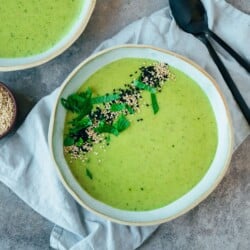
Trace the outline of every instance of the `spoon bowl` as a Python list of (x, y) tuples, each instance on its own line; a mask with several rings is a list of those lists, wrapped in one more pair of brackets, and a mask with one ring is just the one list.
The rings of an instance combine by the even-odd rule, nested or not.
[(217, 54), (215, 50), (209, 40), (209, 38), (212, 38), (219, 44), (229, 53), (230, 53), (241, 66), (245, 68), (248, 73), (250, 73), (250, 64), (246, 61), (235, 51), (219, 37), (209, 29), (208, 24), (208, 20), (206, 11), (201, 1), (199, 0), (169, 0), (170, 7), (173, 16), (179, 26), (185, 31), (192, 34), (196, 37), (202, 41), (207, 48), (211, 57), (214, 61), (220, 71), (222, 76), (224, 79), (247, 121), (250, 125), (250, 110), (247, 104), (239, 90), (236, 84), (220, 58)]
[(203, 32), (208, 30), (208, 24), (207, 15), (205, 9), (203, 5), (200, 1), (194, 0), (177, 0), (170, 1), (172, 0), (169, 1), (170, 7), (171, 9), (175, 19), (179, 26), (185, 31), (189, 33), (196, 34), (203, 33)]

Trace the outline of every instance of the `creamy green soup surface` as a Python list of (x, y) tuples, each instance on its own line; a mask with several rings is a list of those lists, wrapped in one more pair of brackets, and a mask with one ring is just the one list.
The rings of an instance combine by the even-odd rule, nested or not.
[[(213, 111), (207, 97), (196, 83), (189, 77), (175, 68), (169, 66), (172, 77), (165, 82), (160, 91), (156, 93), (159, 110), (155, 115), (152, 108), (153, 103), (151, 98), (150, 89), (141, 91), (139, 100), (140, 108), (133, 113), (129, 113), (126, 117), (131, 124), (118, 135), (104, 133), (104, 140), (93, 145), (92, 151), (86, 152), (82, 158), (68, 150), (65, 150), (65, 157), (73, 174), (82, 187), (93, 197), (100, 201), (117, 208), (136, 211), (141, 210), (149, 210), (162, 207), (176, 200), (192, 189), (203, 177), (211, 164), (217, 148), (217, 127)], [(92, 97), (101, 96), (107, 93), (111, 93), (115, 89), (124, 88), (124, 84), (129, 84), (139, 77), (142, 65), (150, 65), (154, 63), (148, 59), (126, 58), (114, 62), (105, 66), (92, 75), (82, 86), (78, 91), (80, 92), (92, 89)], [(70, 122), (77, 115), (68, 110), (65, 123), (65, 137), (69, 132)]]
[(68, 32), (79, 16), (83, 6), (84, 0), (40, 0), (42, 1), (34, 0), (0, 0), (0, 57), (5, 58), (12, 58), (25, 57), (41, 53), (52, 47)]

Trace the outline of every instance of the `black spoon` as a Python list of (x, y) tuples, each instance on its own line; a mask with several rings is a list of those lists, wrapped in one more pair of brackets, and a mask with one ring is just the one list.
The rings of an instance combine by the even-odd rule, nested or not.
[(214, 49), (208, 39), (210, 36), (214, 39), (238, 61), (238, 63), (246, 69), (249, 74), (250, 70), (250, 64), (243, 59), (243, 58), (221, 39), (208, 28), (207, 14), (203, 5), (200, 0), (169, 0), (170, 6), (173, 16), (180, 27), (185, 31), (192, 34), (202, 41), (206, 46), (209, 52), (215, 63), (219, 69), (224, 79), (232, 93), (248, 123), (250, 124), (250, 110), (248, 106), (226, 68)]

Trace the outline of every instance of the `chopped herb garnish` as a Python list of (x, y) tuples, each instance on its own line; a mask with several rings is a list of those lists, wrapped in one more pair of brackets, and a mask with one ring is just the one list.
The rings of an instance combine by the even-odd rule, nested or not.
[(129, 114), (134, 114), (135, 112), (133, 108), (128, 105), (126, 105), (126, 109), (128, 110)]
[(100, 133), (98, 134), (105, 133), (110, 133), (116, 135), (114, 136), (118, 136), (119, 132), (117, 128), (109, 124), (108, 125), (105, 121), (101, 121), (100, 120), (99, 125), (96, 129), (95, 127), (95, 132)]
[(120, 132), (124, 131), (126, 129), (130, 126), (130, 123), (124, 115), (120, 115), (117, 121), (115, 122), (113, 126)]
[(89, 99), (91, 98), (92, 94), (92, 90), (88, 87), (86, 91), (81, 93), (82, 95)]
[(66, 137), (64, 140), (64, 146), (70, 146), (74, 145), (74, 141), (75, 142), (73, 138), (69, 137)]
[(110, 132), (112, 134), (116, 136), (120, 135), (119, 134), (119, 132), (114, 126)]
[(77, 118), (73, 119), (70, 123), (72, 124), (72, 126), (69, 130), (69, 134), (73, 135), (78, 133), (80, 131), (92, 125), (92, 122), (90, 118), (89, 117), (85, 117), (80, 120)]
[(81, 137), (80, 137), (76, 143), (76, 146), (81, 147), (83, 145), (84, 141)]
[(152, 106), (154, 114), (156, 114), (159, 110), (159, 106), (157, 100), (156, 94), (152, 93), (151, 94), (151, 98)]
[(133, 85), (137, 88), (142, 90), (146, 90), (150, 92), (151, 93), (156, 93), (156, 89), (155, 88), (148, 85), (143, 82), (139, 81), (140, 80), (135, 80), (133, 83)]
[(123, 103), (120, 103), (116, 104), (112, 104), (110, 110), (110, 111), (115, 112), (124, 111), (122, 110), (126, 110), (130, 113), (128, 114), (133, 114), (134, 112), (133, 108), (128, 105), (128, 104)]
[(64, 107), (68, 110), (74, 113), (77, 113), (86, 115), (91, 111), (92, 107), (91, 100), (92, 92), (88, 87), (87, 91), (84, 92), (71, 94), (67, 99), (61, 98), (61, 102)]
[(127, 108), (126, 105), (127, 104), (121, 103), (117, 104), (112, 104), (110, 109), (112, 112), (116, 112), (121, 111)]
[(79, 116), (78, 117), (74, 119), (70, 122), (72, 125), (73, 126), (82, 126), (80, 127), (85, 128), (91, 125), (92, 125), (92, 123), (91, 119), (87, 116), (83, 117)]
[[(151, 95), (151, 104), (154, 114), (158, 113), (159, 109), (156, 93), (161, 91), (164, 81), (168, 79), (170, 74), (167, 64), (163, 63), (159, 63), (146, 66), (141, 66), (137, 79), (130, 83), (124, 84), (124, 88), (113, 89), (113, 91), (102, 96), (93, 96), (91, 88), (89, 88), (84, 92), (78, 92), (70, 95), (66, 98), (61, 98), (62, 105), (69, 111), (74, 113), (74, 117), (68, 124), (68, 134), (64, 140), (65, 152), (72, 154), (72, 159), (76, 159), (78, 157), (82, 157), (86, 160), (85, 154), (91, 151), (96, 143), (102, 143), (104, 139), (107, 146), (110, 144), (111, 135), (117, 136), (130, 126), (130, 122), (127, 118), (127, 116), (140, 111), (142, 91), (148, 91)], [(90, 171), (86, 168), (86, 174), (91, 180), (93, 177)], [(140, 118), (135, 121), (144, 121)], [(144, 106), (150, 106), (147, 102)], [(99, 147), (103, 148), (103, 144)]]
[(105, 103), (113, 101), (120, 99), (120, 95), (118, 94), (109, 94), (102, 96), (98, 96), (91, 99), (91, 103), (94, 104), (96, 104)]
[(92, 174), (88, 168), (86, 168), (86, 175), (92, 180), (93, 179), (93, 175)]

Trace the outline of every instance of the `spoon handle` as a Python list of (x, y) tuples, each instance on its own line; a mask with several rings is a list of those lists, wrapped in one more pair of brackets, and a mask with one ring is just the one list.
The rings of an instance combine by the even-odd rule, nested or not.
[(234, 50), (219, 37), (213, 32), (210, 30), (208, 30), (207, 33), (210, 36), (219, 44), (230, 54), (231, 54), (231, 56), (235, 58), (235, 59), (241, 66), (245, 68), (248, 73), (250, 73), (250, 64), (244, 59)]
[(231, 92), (239, 106), (248, 123), (249, 125), (250, 123), (250, 110), (248, 106), (237, 87), (235, 83), (231, 77), (228, 71), (219, 57), (209, 41), (205, 35), (201, 35), (197, 37), (206, 45), (206, 46), (210, 54), (221, 73)]

